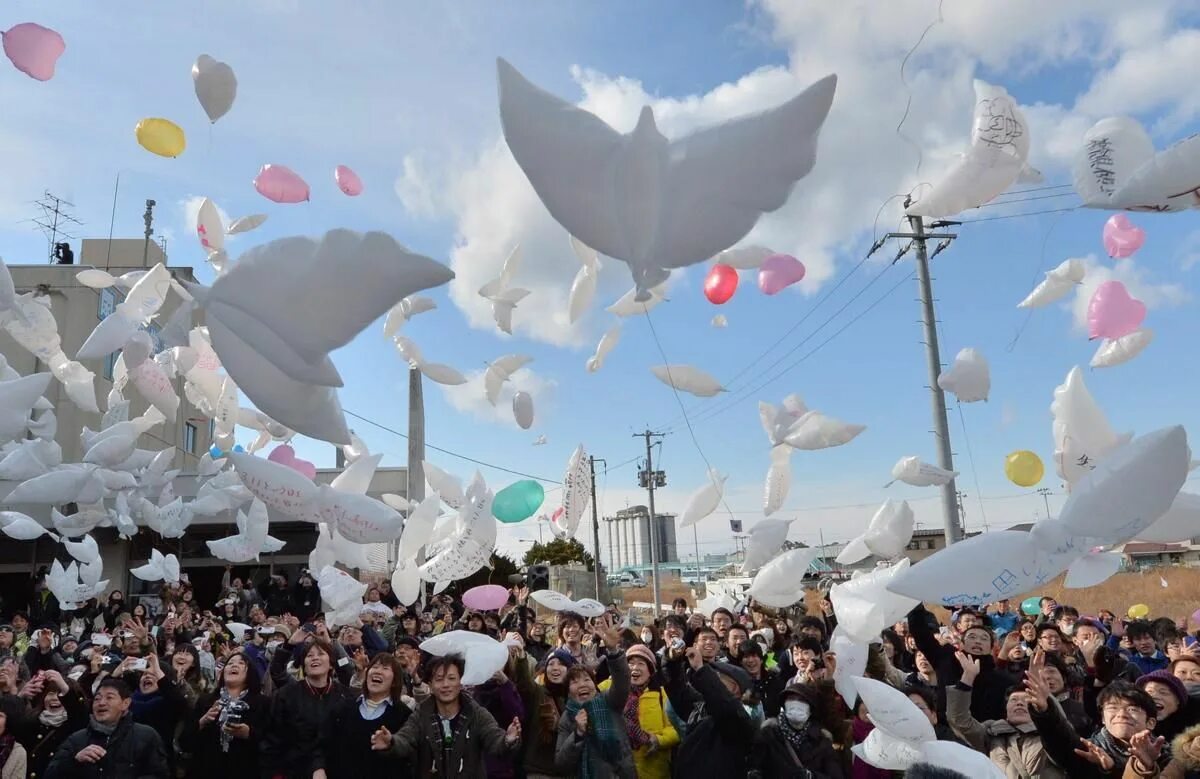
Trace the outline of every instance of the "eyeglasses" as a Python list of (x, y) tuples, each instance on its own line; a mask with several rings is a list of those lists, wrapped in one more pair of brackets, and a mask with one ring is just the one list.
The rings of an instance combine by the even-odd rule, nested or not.
[(1103, 712), (1106, 715), (1114, 715), (1123, 713), (1130, 717), (1137, 718), (1144, 718), (1146, 715), (1142, 707), (1136, 704), (1130, 703), (1123, 704), (1117, 703), (1109, 703), (1104, 705)]

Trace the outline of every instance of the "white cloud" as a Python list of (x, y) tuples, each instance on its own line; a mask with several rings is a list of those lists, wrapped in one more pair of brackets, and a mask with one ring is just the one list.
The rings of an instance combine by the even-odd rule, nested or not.
[(500, 423), (517, 429), (512, 409), (512, 397), (518, 390), (532, 395), (535, 415), (533, 428), (529, 431), (531, 436), (535, 436), (540, 424), (553, 409), (557, 382), (537, 374), (529, 368), (520, 368), (503, 386), (495, 406), (488, 402), (484, 385), (484, 370), (477, 371), (467, 374), (468, 381), (464, 384), (455, 386), (441, 386), (446, 399), (459, 413), (467, 413), (480, 420)]
[(1176, 254), (1179, 267), (1183, 270), (1190, 270), (1195, 266), (1200, 263), (1200, 229), (1192, 232), (1182, 241)]
[(444, 174), (444, 169), (433, 165), (423, 156), (411, 153), (405, 155), (402, 161), (402, 168), (394, 184), (395, 191), (405, 209), (415, 218), (433, 218), (443, 215), (450, 205), (445, 194), (447, 183)]
[(1082, 259), (1087, 268), (1086, 276), (1068, 305), (1072, 313), (1074, 330), (1086, 334), (1088, 306), (1092, 296), (1098, 287), (1105, 282), (1115, 280), (1123, 283), (1132, 297), (1142, 301), (1149, 310), (1180, 305), (1190, 299), (1189, 292), (1179, 284), (1154, 282), (1151, 273), (1130, 259), (1117, 261), (1112, 265), (1101, 264), (1093, 254)]

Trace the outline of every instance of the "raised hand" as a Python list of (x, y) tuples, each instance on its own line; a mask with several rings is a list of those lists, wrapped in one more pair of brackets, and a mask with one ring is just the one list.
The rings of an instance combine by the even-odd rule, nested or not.
[(962, 651), (959, 651), (954, 654), (962, 670), (961, 683), (970, 688), (974, 683), (980, 672), (980, 661), (976, 658), (974, 658)]
[(1148, 729), (1135, 734), (1130, 740), (1130, 755), (1137, 760), (1141, 768), (1148, 772), (1154, 769), (1161, 755), (1166, 740), (1162, 736), (1155, 738)]
[(577, 735), (581, 737), (585, 736), (588, 728), (588, 715), (586, 709), (580, 709), (574, 718), (575, 722), (575, 728)]
[(689, 664), (693, 670), (698, 670), (703, 666), (704, 662), (699, 649), (695, 645), (685, 648), (685, 655)]
[(1104, 773), (1110, 772), (1114, 767), (1115, 763), (1111, 756), (1094, 743), (1086, 739), (1080, 738), (1080, 742), (1083, 748), (1073, 750), (1076, 755), (1086, 761), (1098, 767)]
[(620, 644), (620, 631), (616, 624), (614, 619), (609, 615), (605, 614), (597, 620), (596, 627), (596, 631), (602, 638), (606, 646), (611, 650), (618, 648)]
[[(506, 730), (505, 742), (510, 744), (514, 744), (520, 741), (521, 737), (521, 725), (519, 719), (515, 717), (514, 718)], [(582, 708), (580, 713), (583, 713)]]
[(392, 733), (385, 727), (380, 727), (371, 735), (371, 749), (374, 751), (385, 751), (391, 748)]
[(207, 724), (216, 721), (220, 714), (221, 708), (221, 703), (218, 701), (211, 706), (199, 720), (199, 725), (202, 727)]

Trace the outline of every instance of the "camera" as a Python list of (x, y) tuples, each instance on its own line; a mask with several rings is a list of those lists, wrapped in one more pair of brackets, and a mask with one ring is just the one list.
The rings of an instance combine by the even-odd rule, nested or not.
[(128, 665), (131, 671), (146, 671), (148, 666), (146, 658), (138, 658)]
[(249, 704), (241, 700), (230, 700), (223, 705), (226, 715), (225, 726), (243, 724), (245, 717), (249, 710)]
[(672, 640), (670, 645), (670, 649), (674, 651), (682, 651), (685, 647), (685, 642), (680, 638), (677, 637)]

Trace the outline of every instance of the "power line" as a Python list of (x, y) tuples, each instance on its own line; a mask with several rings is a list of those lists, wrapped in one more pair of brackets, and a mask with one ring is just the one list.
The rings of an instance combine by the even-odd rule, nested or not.
[[(426, 443), (426, 447), (442, 453), (474, 464), (515, 475), (551, 484), (561, 485), (561, 481), (538, 476), (477, 459), (454, 451)], [(407, 440), (409, 436), (405, 433), (348, 410), (344, 410), (345, 414), (385, 431)]]
[(965, 225), (983, 222), (1026, 217), (1052, 213), (1058, 213), (1074, 211), (1083, 207), (1080, 205), (1075, 206), (1055, 209), (1049, 209), (1036, 211), (977, 218), (975, 219), (962, 220), (960, 224)]
[(1072, 191), (1053, 194), (1049, 194), (1004, 200), (998, 199), (993, 200), (975, 207), (975, 209), (1014, 204), (1019, 203), (1074, 196), (1076, 194)]

